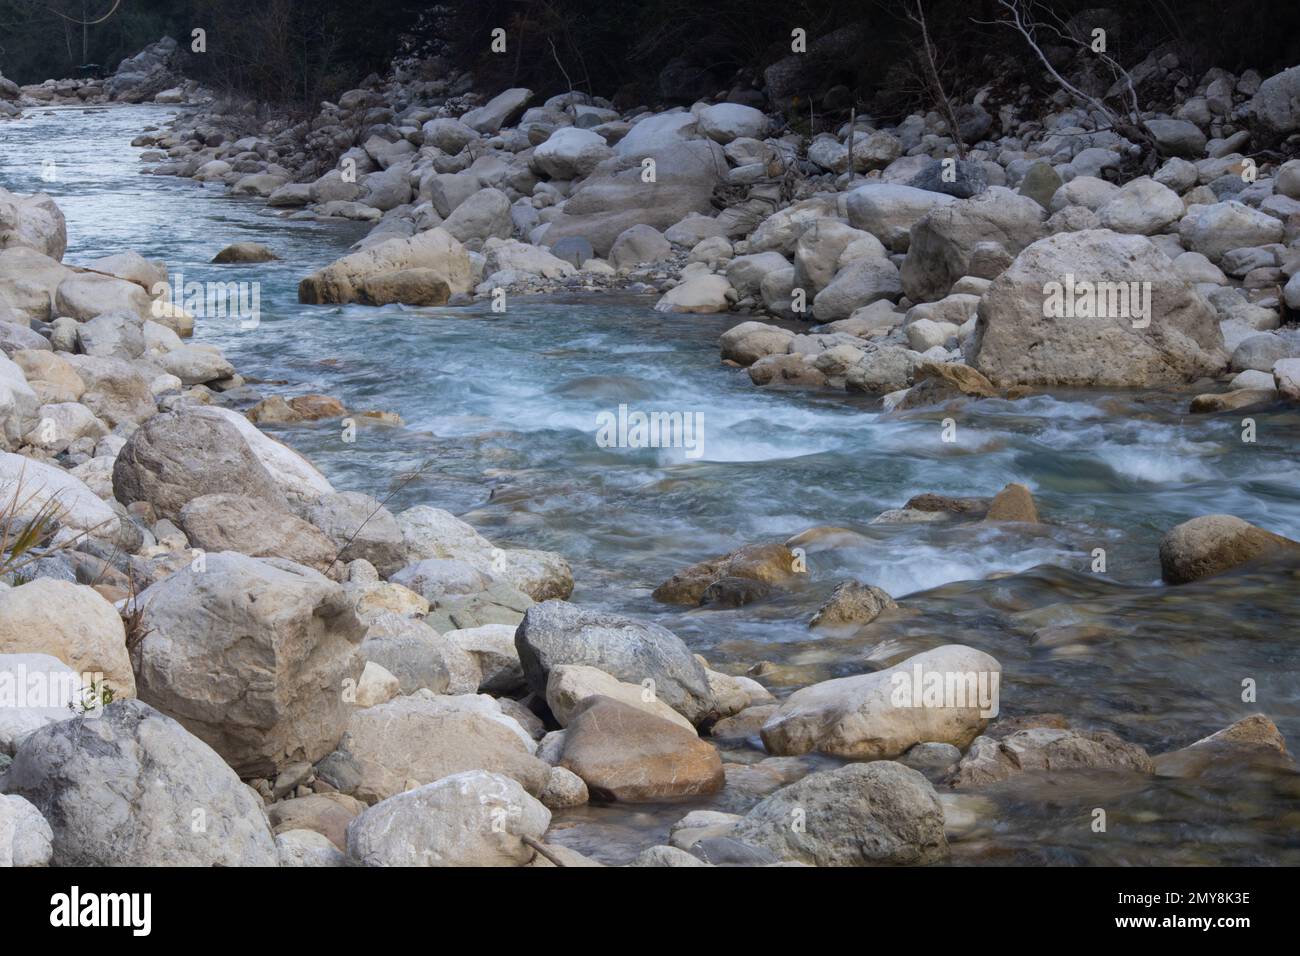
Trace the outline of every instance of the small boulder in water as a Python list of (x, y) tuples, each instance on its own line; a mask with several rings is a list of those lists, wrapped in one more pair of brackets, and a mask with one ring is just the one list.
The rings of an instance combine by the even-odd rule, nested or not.
[(1228, 773), (1238, 773), (1242, 760), (1250, 763), (1294, 768), (1294, 761), (1287, 751), (1285, 739), (1272, 721), (1263, 714), (1255, 714), (1238, 721), (1220, 731), (1173, 752), (1159, 755), (1155, 759), (1156, 773), (1161, 776), (1186, 778), (1199, 776), (1219, 763), (1229, 764)]
[(1031, 523), (1038, 523), (1039, 519), (1033, 498), (1028, 488), (1021, 483), (1009, 483), (993, 498), (985, 517), (985, 521), (993, 521)]
[(742, 578), (770, 585), (782, 585), (790, 582), (795, 575), (796, 557), (785, 545), (750, 545), (718, 558), (697, 563), (674, 575), (654, 590), (652, 598), (663, 603), (696, 605), (701, 603), (709, 587), (725, 578)]
[(773, 755), (792, 756), (815, 751), (852, 759), (893, 759), (920, 742), (945, 742), (962, 748), (983, 731), (997, 711), (1002, 665), (989, 655), (966, 645), (949, 644), (918, 654), (884, 670), (824, 681), (795, 691), (761, 729), (764, 746)]
[(255, 263), (273, 261), (279, 259), (270, 249), (260, 243), (252, 242), (237, 242), (222, 249), (212, 260), (212, 264)]
[(888, 593), (877, 587), (852, 580), (839, 583), (827, 601), (814, 615), (809, 624), (811, 628), (830, 626), (863, 625), (873, 621), (883, 610), (897, 606)]
[(1300, 548), (1300, 543), (1260, 528), (1232, 515), (1221, 514), (1201, 516), (1180, 524), (1165, 534), (1159, 548), (1162, 577), (1169, 584), (1181, 584), (1217, 574), (1258, 558)]
[(707, 607), (730, 608), (740, 607), (762, 599), (770, 595), (771, 587), (766, 582), (740, 577), (728, 577), (718, 579), (708, 586), (701, 597), (700, 604)]
[(978, 787), (998, 782), (1025, 772), (1104, 768), (1149, 774), (1154, 771), (1154, 763), (1141, 746), (1124, 741), (1110, 731), (1089, 731), (1048, 727), (1034, 727), (1018, 731), (1000, 740), (981, 735), (974, 740), (950, 782), (953, 787)]
[(1211, 413), (1227, 411), (1234, 411), (1255, 406), (1268, 404), (1276, 399), (1276, 389), (1239, 388), (1225, 393), (1209, 393), (1195, 396), (1190, 403), (1189, 412), (1194, 413)]

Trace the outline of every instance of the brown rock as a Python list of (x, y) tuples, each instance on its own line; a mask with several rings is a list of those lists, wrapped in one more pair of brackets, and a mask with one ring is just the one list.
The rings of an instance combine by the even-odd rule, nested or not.
[(277, 260), (279, 257), (264, 245), (254, 242), (237, 242), (221, 250), (212, 260), (212, 264), (251, 263), (259, 263)]
[(801, 354), (779, 354), (766, 356), (755, 361), (747, 370), (754, 385), (763, 386), (774, 384), (813, 388), (826, 387), (828, 378)]
[(1255, 714), (1238, 721), (1226, 728), (1176, 751), (1160, 755), (1155, 758), (1156, 771), (1160, 776), (1187, 778), (1200, 776), (1216, 764), (1226, 764), (1229, 773), (1242, 762), (1292, 768), (1295, 763), (1287, 751), (1285, 739), (1274, 723), (1263, 714)]
[(341, 417), (347, 413), (345, 406), (337, 399), (331, 396), (315, 394), (308, 394), (290, 399), (288, 403), (293, 410), (304, 420), (312, 421), (327, 418)]
[(673, 604), (698, 605), (710, 585), (724, 578), (744, 578), (776, 586), (788, 584), (794, 578), (795, 557), (785, 545), (770, 544), (746, 546), (718, 558), (697, 563), (674, 575), (651, 594), (656, 601)]
[(1300, 548), (1300, 543), (1257, 527), (1232, 515), (1221, 514), (1201, 516), (1180, 524), (1166, 533), (1160, 543), (1160, 560), (1163, 580), (1171, 584), (1182, 584), (1219, 573), (1258, 558)]
[(827, 602), (813, 615), (808, 627), (839, 627), (853, 625), (864, 625), (875, 619), (883, 611), (897, 606), (888, 593), (877, 587), (852, 580), (838, 583)]
[(975, 497), (958, 498), (930, 493), (923, 493), (912, 498), (905, 504), (904, 509), (928, 512), (944, 512), (960, 515), (976, 516), (986, 514), (990, 503), (990, 499)]
[(993, 499), (984, 520), (1009, 522), (1038, 523), (1039, 517), (1031, 493), (1025, 485), (1018, 483), (1008, 483)]
[(342, 851), (346, 852), (346, 832), (348, 824), (367, 807), (364, 803), (345, 794), (329, 793), (295, 798), (272, 804), (267, 809), (268, 819), (275, 834), (297, 829), (310, 830), (324, 835)]
[(298, 422), (302, 419), (301, 415), (284, 400), (281, 396), (273, 395), (257, 403), (246, 412), (246, 416), (255, 423), (264, 424), (281, 424)]
[(364, 304), (379, 306), (395, 303), (419, 306), (438, 306), (446, 304), (450, 297), (450, 289), (445, 278), (436, 270), (424, 268), (413, 268), (363, 277), (356, 284), (358, 301)]
[(594, 798), (622, 802), (652, 802), (717, 793), (724, 784), (724, 772), (717, 748), (682, 727), (608, 697), (598, 696), (591, 698), (569, 723), (560, 764), (582, 778)]
[(924, 361), (916, 366), (913, 377), (915, 383), (895, 408), (902, 409), (939, 404), (962, 397), (983, 398), (995, 398), (1000, 394), (985, 376), (972, 367), (957, 363)]
[(1191, 413), (1209, 413), (1227, 411), (1234, 411), (1252, 406), (1270, 403), (1278, 398), (1274, 389), (1259, 389), (1243, 388), (1224, 393), (1214, 393), (1198, 395), (1193, 398), (1189, 409)]

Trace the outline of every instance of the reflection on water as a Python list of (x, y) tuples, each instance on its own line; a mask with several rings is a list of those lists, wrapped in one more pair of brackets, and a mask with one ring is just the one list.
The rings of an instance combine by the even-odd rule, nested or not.
[[(296, 281), (347, 250), (359, 227), (285, 220), (193, 182), (143, 176), (130, 138), (171, 114), (162, 107), (51, 110), (0, 127), (0, 183), (13, 190), (52, 192), (68, 217), (71, 263), (128, 249), (165, 261), (188, 278), (261, 281), (262, 322), (251, 331), (223, 321), (200, 323), (198, 339), (220, 344), (238, 368), (273, 392), (336, 394), (351, 408), (395, 410), (410, 428), (361, 427), (355, 444), (345, 443), (335, 422), (280, 433), (315, 460), (337, 486), (382, 496), (419, 468), (394, 505), (429, 503), (461, 514), (494, 540), (563, 552), (574, 566), (577, 601), (658, 620), (720, 668), (737, 674), (766, 661), (765, 679), (778, 695), (810, 681), (882, 667), (926, 647), (963, 641), (1002, 661), (1004, 714), (1055, 712), (1161, 752), (1193, 741), (1251, 712), (1267, 712), (1293, 743), (1300, 740), (1297, 568), (1279, 565), (1169, 590), (1158, 585), (1157, 541), (1164, 529), (1195, 515), (1227, 511), (1291, 537), (1300, 537), (1300, 476), (1294, 456), (1300, 411), (1280, 406), (1253, 414), (1259, 439), (1247, 445), (1235, 416), (1188, 416), (1185, 395), (1066, 393), (970, 404), (957, 414), (957, 442), (940, 441), (942, 411), (882, 417), (865, 398), (756, 390), (743, 371), (720, 365), (715, 342), (732, 317), (659, 315), (646, 298), (512, 300), (505, 316), (471, 308), (307, 307), (296, 302)], [(1296, 776), (1265, 769), (1196, 782), (1078, 777), (1011, 783), (985, 795), (980, 823), (954, 845), (956, 862), (1149, 863), (1296, 862)], [(810, 553), (807, 580), (764, 603), (734, 610), (681, 609), (654, 604), (649, 590), (686, 564), (756, 541), (780, 540), (818, 524), (850, 529), (833, 547)], [(557, 839), (614, 862), (628, 858), (694, 805), (740, 811), (805, 767), (764, 765), (754, 743), (728, 753), (730, 786), (712, 803), (656, 808), (592, 807), (557, 815)], [(1030, 531), (957, 524), (871, 525), (871, 518), (921, 492), (989, 496), (1011, 480), (1031, 486), (1046, 524)], [(600, 448), (595, 441), (598, 414), (625, 404), (644, 411), (704, 412), (705, 454), (694, 461), (678, 450)], [(886, 588), (903, 606), (853, 637), (817, 638), (805, 624), (837, 581), (851, 576)], [(283, 258), (276, 263), (217, 267), (206, 264), (221, 247), (247, 238), (266, 243)], [(1087, 813), (1098, 804), (1110, 807), (1111, 828), (1104, 837), (1089, 831)], [(1241, 680), (1258, 683), (1258, 704), (1241, 703)], [(1107, 574), (1089, 571), (1094, 548), (1107, 551)], [(41, 159), (56, 159), (58, 181), (40, 181)]]

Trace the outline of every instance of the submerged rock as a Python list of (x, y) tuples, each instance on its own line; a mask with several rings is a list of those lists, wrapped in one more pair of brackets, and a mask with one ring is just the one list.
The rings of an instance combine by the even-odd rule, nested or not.
[(888, 593), (877, 587), (856, 581), (845, 581), (837, 585), (829, 598), (813, 616), (809, 623), (810, 628), (825, 627), (860, 626), (869, 623), (885, 610), (897, 606)]
[(723, 578), (741, 578), (779, 586), (794, 580), (797, 557), (785, 545), (767, 545), (749, 545), (721, 557), (697, 563), (676, 574), (656, 588), (652, 595), (655, 600), (673, 604), (699, 604), (710, 586)]
[(262, 263), (279, 259), (270, 249), (260, 243), (252, 242), (237, 242), (222, 249), (212, 260), (212, 264), (249, 263)]
[(1154, 772), (1154, 763), (1142, 747), (1124, 741), (1110, 731), (1087, 731), (1064, 728), (1035, 727), (1017, 731), (999, 740), (986, 736), (975, 738), (950, 781), (952, 786), (961, 788), (985, 786), (1027, 772), (1090, 769), (1113, 769), (1148, 774)]
[(1178, 750), (1155, 757), (1155, 771), (1159, 776), (1186, 778), (1197, 777), (1219, 766), (1225, 774), (1237, 775), (1243, 762), (1293, 769), (1296, 763), (1287, 750), (1285, 739), (1272, 721), (1260, 713), (1242, 719), (1219, 731)]
[(1025, 485), (1018, 483), (1009, 483), (990, 502), (984, 520), (990, 521), (1030, 523), (1038, 523), (1039, 519), (1036, 506), (1030, 491)]

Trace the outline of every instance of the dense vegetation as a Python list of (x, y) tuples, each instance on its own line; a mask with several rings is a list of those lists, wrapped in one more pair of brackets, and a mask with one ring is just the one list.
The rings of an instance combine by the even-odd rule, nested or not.
[[(207, 53), (186, 58), (185, 72), (216, 85), (269, 100), (311, 102), (355, 85), (403, 51), (442, 54), (450, 65), (472, 70), (485, 87), (518, 84), (549, 92), (572, 87), (637, 102), (691, 99), (735, 87), (762, 86), (762, 69), (789, 52), (790, 29), (803, 26), (810, 39), (852, 23), (865, 25), (857, 55), (834, 58), (835, 79), (863, 95), (900, 82), (897, 69), (917, 49), (917, 27), (906, 14), (916, 0), (465, 0), (441, 3), (395, 0), (0, 0), (0, 72), (22, 83), (114, 70), (119, 61), (167, 33), (187, 47), (194, 27), (206, 30)], [(1271, 71), (1300, 62), (1300, 5), (1242, 0), (1153, 1), (1117, 4), (1104, 15), (1119, 29), (1111, 31), (1112, 50), (1130, 64), (1161, 44), (1175, 43), (1193, 67)], [(954, 87), (974, 89), (1001, 76), (997, 53), (1023, 50), (1017, 37), (994, 23), (1004, 13), (996, 0), (924, 0), (929, 28)], [(1097, 0), (1054, 0), (1046, 6), (1064, 22), (1077, 12), (1098, 8)], [(492, 52), (489, 33), (496, 26), (508, 31), (507, 53)]]

